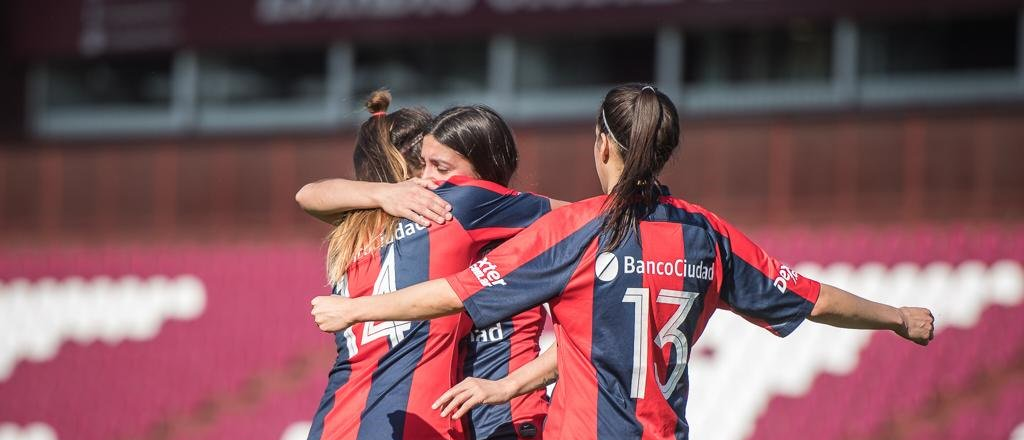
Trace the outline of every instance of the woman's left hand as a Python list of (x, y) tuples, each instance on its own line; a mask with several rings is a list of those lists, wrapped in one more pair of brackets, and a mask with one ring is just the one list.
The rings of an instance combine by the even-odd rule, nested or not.
[(900, 336), (919, 345), (926, 346), (934, 337), (934, 317), (930, 310), (926, 308), (914, 307), (900, 307), (898, 310), (903, 323), (899, 328), (895, 330)]

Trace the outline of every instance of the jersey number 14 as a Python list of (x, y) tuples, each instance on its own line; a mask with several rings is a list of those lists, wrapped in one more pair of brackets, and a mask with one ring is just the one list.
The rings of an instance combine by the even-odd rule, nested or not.
[[(363, 324), (361, 343), (363, 345), (380, 338), (387, 338), (393, 347), (404, 339), (405, 335), (411, 328), (411, 323), (407, 321), (387, 321), (375, 322), (371, 321)], [(373, 289), (372, 295), (383, 295), (397, 290), (395, 276), (395, 259), (392, 245), (388, 249)]]

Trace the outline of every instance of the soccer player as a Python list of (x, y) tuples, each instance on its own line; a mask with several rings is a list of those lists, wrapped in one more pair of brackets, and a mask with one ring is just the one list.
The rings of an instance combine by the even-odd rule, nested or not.
[(933, 318), (927, 309), (909, 307), (897, 308), (869, 301), (799, 274), (767, 254), (727, 222), (706, 209), (670, 195), (655, 179), (679, 143), (677, 111), (670, 100), (651, 86), (627, 85), (611, 89), (601, 105), (596, 120), (594, 156), (597, 173), (605, 194), (551, 212), (465, 270), (453, 276), (424, 283), (381, 297), (352, 299), (313, 298), (313, 317), (323, 331), (335, 331), (366, 320), (427, 318), (450, 315), (465, 310), (479, 327), (548, 301), (556, 329), (558, 378), (544, 432), (549, 439), (674, 439), (687, 437), (685, 414), (688, 385), (686, 366), (690, 349), (717, 308), (727, 309), (781, 337), (790, 334), (805, 318), (842, 328), (891, 329), (906, 339), (924, 345), (933, 337)]
[[(466, 439), (461, 422), (441, 417), (429, 407), (434, 398), (458, 380), (460, 340), (473, 330), (469, 319), (453, 317), (427, 321), (382, 321), (366, 323), (335, 334), (339, 353), (308, 438), (312, 439)], [(307, 187), (296, 196), (302, 205), (320, 218), (339, 223), (329, 237), (327, 273), (337, 295), (352, 297), (378, 295), (419, 282), (457, 272), (475, 260), (485, 246), (514, 234), (551, 209), (547, 198), (513, 191), (495, 183), (454, 176), (436, 189), (442, 203), (451, 204), (453, 221), (430, 228), (392, 216), (378, 208), (337, 213), (320, 206), (333, 195), (312, 196), (321, 190)], [(367, 104), (373, 116), (360, 127), (353, 156), (358, 178), (366, 182), (349, 182), (362, 186), (402, 181), (410, 176), (402, 153), (414, 152), (422, 137), (427, 153), (439, 147), (438, 137), (455, 145), (475, 135), (501, 142), (477, 144), (494, 168), (463, 166), (464, 172), (507, 182), (515, 168), (517, 156), (510, 132), (497, 115), (483, 107), (456, 108), (442, 114), (429, 128), (426, 113), (407, 109), (386, 114), (391, 95), (378, 91)], [(543, 308), (528, 309), (510, 320), (476, 331), (463, 350), (474, 354), (465, 367), (470, 374), (499, 378), (537, 356), (537, 343), (544, 319)], [(538, 437), (547, 406), (542, 390), (519, 397), (509, 405), (481, 408), (472, 415), (473, 429), (489, 438)], [(342, 197), (365, 197), (366, 193), (343, 193)], [(468, 138), (451, 140), (445, 133), (455, 133)]]

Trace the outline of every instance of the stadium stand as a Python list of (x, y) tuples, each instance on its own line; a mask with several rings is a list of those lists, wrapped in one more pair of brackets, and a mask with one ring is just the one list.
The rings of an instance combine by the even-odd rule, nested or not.
[[(193, 245), (159, 248), (128, 247), (42, 251), (0, 251), (0, 300), (6, 317), (18, 315), (22, 321), (3, 319), (0, 324), (8, 332), (28, 320), (57, 342), (41, 357), (22, 336), (7, 340), (0, 360), (14, 367), (0, 383), (0, 411), (5, 439), (298, 439), (320, 396), (334, 347), (307, 319), (308, 297), (324, 290), (319, 250), (308, 246)], [(796, 265), (797, 271), (885, 301), (922, 303), (936, 311), (939, 338), (927, 349), (907, 345), (890, 334), (842, 331), (807, 323), (787, 339), (780, 339), (724, 311), (714, 317), (692, 354), (690, 421), (694, 438), (733, 439), (813, 438), (818, 439), (944, 438), (1005, 439), (1022, 421), (1021, 387), (1024, 383), (1024, 291), (1022, 226), (925, 226), (877, 231), (863, 228), (765, 229), (751, 234), (764, 246), (790, 261), (815, 261)], [(75, 305), (62, 312), (50, 312), (65, 301)], [(150, 310), (130, 293), (150, 299)], [(133, 318), (124, 312), (129, 308), (143, 311)], [(59, 329), (75, 327), (75, 336)], [(936, 241), (934, 236), (963, 238)], [(175, 302), (177, 295), (192, 299)]]
[[(315, 248), (261, 247), (189, 247), (170, 249), (121, 248), (46, 252), (3, 252), (0, 279), (9, 280), (13, 273), (33, 281), (43, 277), (73, 280), (58, 283), (31, 281), (27, 285), (65, 286), (81, 284), (103, 284), (105, 279), (145, 278), (186, 276), (200, 281), (206, 293), (206, 306), (195, 319), (167, 321), (151, 340), (105, 338), (94, 342), (66, 336), (55, 356), (45, 360), (27, 359), (17, 363), (10, 377), (0, 384), (0, 413), (3, 419), (25, 424), (41, 421), (51, 426), (60, 438), (88, 439), (194, 437), (191, 429), (216, 425), (223, 415), (262, 401), (264, 387), (273, 396), (279, 386), (292, 390), (291, 370), (299, 371), (305, 377), (322, 378), (330, 363), (331, 341), (308, 322), (308, 296), (324, 291), (320, 256)], [(95, 291), (84, 294), (77, 304), (61, 302), (61, 295), (70, 301), (74, 293), (47, 294), (43, 289), (28, 288), (26, 292), (10, 292), (10, 287), (25, 286), (25, 282), (5, 282), (1, 296), (7, 301), (19, 295), (50, 295), (52, 299), (25, 303), (18, 311), (35, 321), (35, 326), (60, 328), (64, 313), (94, 316), (81, 321), (101, 332), (117, 333), (106, 328), (126, 310), (110, 311), (119, 306)], [(291, 419), (303, 417), (314, 409), (319, 393), (303, 394), (305, 405), (289, 405)], [(4, 320), (5, 332), (20, 331), (17, 321)], [(59, 305), (66, 307), (73, 304), (79, 307), (60, 313), (51, 312)]]

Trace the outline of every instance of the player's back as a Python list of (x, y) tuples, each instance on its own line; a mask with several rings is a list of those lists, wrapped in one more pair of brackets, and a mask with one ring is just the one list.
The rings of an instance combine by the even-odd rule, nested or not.
[[(454, 316), (425, 321), (367, 322), (335, 334), (338, 356), (309, 438), (338, 440), (347, 439), (462, 438), (460, 425), (441, 417), (424, 401), (445, 392), (447, 384), (455, 380), (458, 339), (472, 327), (463, 317)], [(404, 220), (399, 225), (394, 242), (360, 259), (349, 267), (344, 280), (335, 287), (335, 294), (357, 297), (388, 293), (401, 288), (456, 270), (459, 264), (467, 265), (472, 257), (468, 250), (471, 243), (462, 235), (445, 233), (456, 228), (426, 228)], [(447, 245), (431, 250), (430, 242), (443, 239)]]
[[(720, 218), (698, 206), (665, 195), (649, 215), (615, 247), (608, 246), (609, 234), (601, 233), (606, 196), (593, 198), (556, 210), (464, 272), (448, 279), (478, 326), (535, 303), (550, 302), (558, 346), (559, 379), (553, 397), (544, 436), (563, 439), (685, 439), (688, 429), (685, 418), (688, 383), (686, 367), (689, 351), (716, 308), (728, 308), (782, 336), (793, 330), (813, 306), (818, 286), (775, 261)], [(479, 276), (501, 279), (485, 286)]]
[[(338, 353), (325, 393), (313, 422), (309, 439), (460, 439), (464, 437), (461, 422), (442, 417), (429, 407), (432, 402), (455, 383), (459, 376), (459, 340), (470, 333), (473, 324), (463, 315), (424, 321), (402, 322), (398, 321), (361, 323), (335, 335)], [(549, 210), (551, 204), (545, 199), (467, 180), (456, 180), (443, 186), (436, 192), (454, 206), (454, 221), (426, 228), (406, 220), (400, 220), (389, 244), (361, 256), (347, 269), (345, 277), (335, 287), (335, 293), (352, 297), (384, 294), (431, 279), (442, 277), (466, 268), (493, 237), (501, 238), (516, 232)]]
[[(556, 326), (569, 338), (589, 345), (589, 359), (584, 360), (579, 352), (568, 354), (576, 362), (567, 362), (562, 377), (583, 376), (593, 382), (573, 380), (557, 384), (551, 413), (560, 412), (551, 431), (564, 433), (591, 432), (594, 438), (627, 439), (631, 438), (672, 439), (687, 432), (685, 409), (688, 388), (686, 371), (689, 349), (718, 303), (722, 263), (716, 243), (703, 222), (667, 205), (661, 205), (639, 224), (639, 234), (629, 233), (617, 247), (608, 250), (607, 235), (594, 234), (581, 261), (578, 278), (588, 280), (588, 286), (567, 290), (551, 304)], [(583, 418), (572, 414), (581, 394), (590, 397), (595, 406)]]

